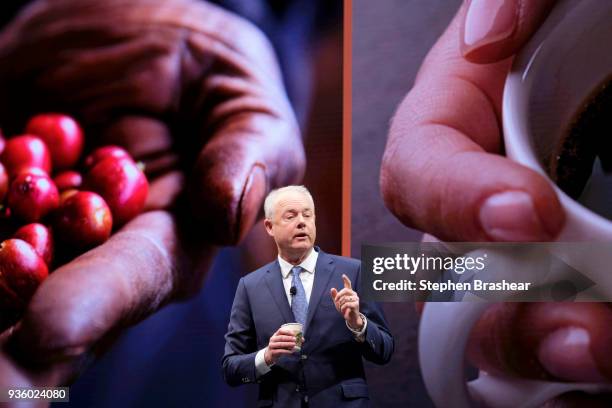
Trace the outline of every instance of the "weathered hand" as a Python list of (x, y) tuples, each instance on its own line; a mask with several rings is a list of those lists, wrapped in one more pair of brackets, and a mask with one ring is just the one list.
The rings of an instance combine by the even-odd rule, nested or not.
[[(189, 194), (189, 215), (201, 221), (201, 234), (215, 244), (235, 244), (251, 227), (259, 210), (259, 205), (268, 188), (298, 180), (304, 171), (304, 152), (294, 115), (286, 97), (273, 50), (261, 32), (244, 20), (205, 2), (194, 0), (113, 0), (102, 2), (91, 0), (59, 0), (32, 2), (0, 35), (0, 80), (3, 96), (0, 101), (0, 122), (7, 135), (22, 131), (26, 118), (38, 111), (65, 111), (75, 116), (86, 128), (88, 146), (115, 143), (127, 147), (136, 158), (147, 163), (148, 174), (165, 183)], [(154, 203), (168, 206), (178, 192), (164, 190), (165, 197), (152, 196)], [(169, 173), (183, 173), (188, 183), (169, 181)]]
[(27, 117), (39, 111), (61, 111), (74, 115), (84, 126), (89, 147), (112, 143), (122, 145), (138, 160), (144, 161), (151, 184), (147, 206), (147, 211), (119, 230), (108, 242), (54, 271), (36, 292), (21, 322), (0, 337), (4, 347), (0, 357), (0, 386), (55, 385), (71, 381), (91, 355), (102, 351), (123, 328), (135, 324), (167, 303), (197, 293), (215, 251), (215, 245), (236, 243), (248, 232), (258, 216), (262, 200), (269, 189), (300, 180), (304, 169), (304, 151), (294, 116), (285, 95), (273, 51), (264, 36), (246, 21), (205, 2), (184, 0), (111, 0), (102, 2), (91, 0), (34, 1), (0, 35), (0, 88), (4, 89), (0, 107), (0, 122), (8, 135), (21, 131)]
[(344, 288), (339, 291), (335, 288), (331, 289), (330, 293), (337, 310), (341, 313), (343, 317), (352, 329), (359, 330), (363, 327), (364, 323), (359, 311), (359, 298), (356, 292), (352, 288), (351, 280), (344, 274), (342, 276)]

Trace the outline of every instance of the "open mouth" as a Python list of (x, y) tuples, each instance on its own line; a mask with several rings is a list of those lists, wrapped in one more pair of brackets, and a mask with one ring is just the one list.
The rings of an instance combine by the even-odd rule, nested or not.
[(294, 238), (307, 238), (308, 236), (308, 234), (306, 233), (299, 233), (294, 235)]

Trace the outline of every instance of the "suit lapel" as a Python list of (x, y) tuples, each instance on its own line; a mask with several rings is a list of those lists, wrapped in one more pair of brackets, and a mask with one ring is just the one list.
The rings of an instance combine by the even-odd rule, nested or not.
[(319, 251), (319, 255), (317, 261), (315, 269), (314, 281), (309, 303), (305, 328), (305, 332), (307, 330), (323, 295), (328, 294), (329, 288), (329, 282), (333, 274), (334, 268), (333, 259), (322, 251)]
[(289, 305), (282, 280), (282, 276), (278, 260), (277, 260), (271, 264), (267, 271), (266, 278), (266, 282), (269, 289), (274, 300), (286, 323), (292, 322), (295, 320)]

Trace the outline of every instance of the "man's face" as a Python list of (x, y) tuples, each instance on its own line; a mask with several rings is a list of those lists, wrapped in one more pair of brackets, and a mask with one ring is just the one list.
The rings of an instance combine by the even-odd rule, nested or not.
[(290, 256), (299, 256), (308, 252), (314, 245), (316, 234), (315, 217), (314, 206), (309, 197), (299, 192), (292, 191), (288, 191), (280, 194), (277, 198), (274, 209), (272, 220), (266, 219), (265, 223), (268, 234), (272, 236), (276, 243), (280, 254)]

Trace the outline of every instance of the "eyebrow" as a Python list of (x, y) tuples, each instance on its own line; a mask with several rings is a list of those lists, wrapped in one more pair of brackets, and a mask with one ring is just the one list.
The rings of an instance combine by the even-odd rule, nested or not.
[(304, 210), (299, 211), (295, 209), (288, 209), (282, 212), (283, 215), (288, 213), (309, 212), (313, 212), (313, 209), (309, 208), (302, 209)]

